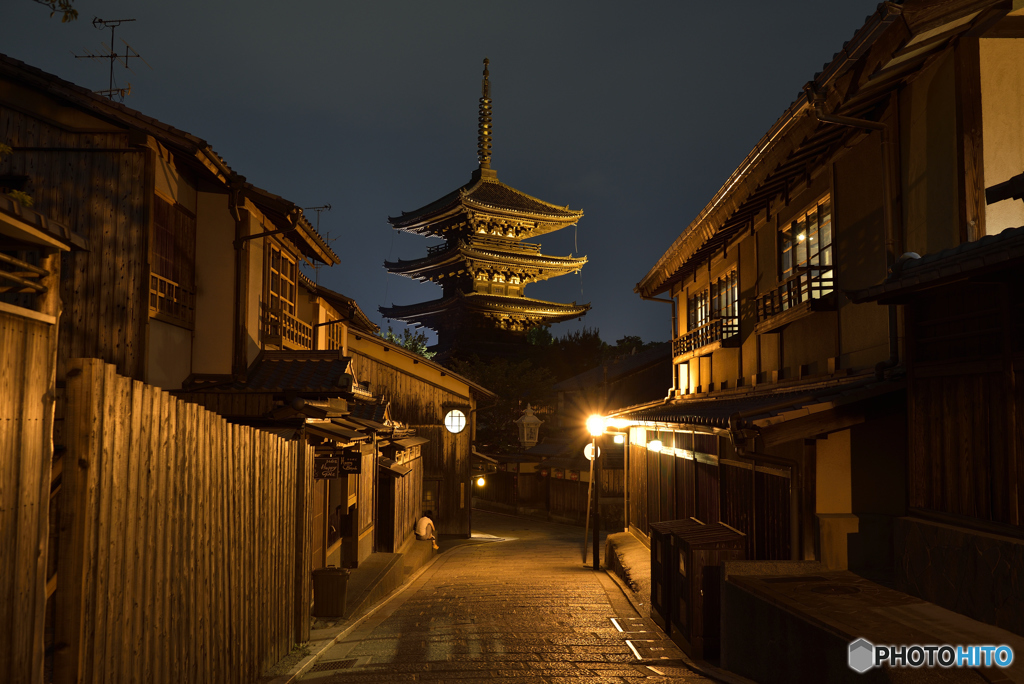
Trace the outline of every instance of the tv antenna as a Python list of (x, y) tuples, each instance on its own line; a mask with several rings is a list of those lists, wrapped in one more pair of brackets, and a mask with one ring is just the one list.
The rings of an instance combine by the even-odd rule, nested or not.
[[(153, 69), (141, 56), (138, 52), (122, 39), (125, 47), (123, 55), (118, 54), (114, 48), (101, 43), (107, 52), (96, 54), (86, 48), (84, 56), (73, 54), (75, 58), (104, 59), (109, 60), (109, 81), (107, 90), (93, 91), (97, 94), (104, 95), (113, 100), (116, 95), (122, 103), (125, 96), (131, 93), (131, 83), (124, 88), (115, 87), (114, 76), (114, 65), (116, 61), (133, 73), (135, 73), (128, 64), (131, 59), (140, 59), (148, 68)], [(115, 31), (117, 27), (124, 23), (136, 21), (132, 19), (103, 20), (95, 16), (92, 22), (93, 26), (99, 30), (110, 28), (111, 32), (111, 45), (115, 45)]]
[(327, 204), (321, 206), (304, 208), (304, 211), (312, 210), (316, 212), (317, 217), (316, 226), (317, 231), (319, 232), (319, 221), (321, 212), (326, 211), (330, 211), (332, 208), (331, 204), (327, 203)]
[[(303, 211), (309, 211), (311, 210), (316, 212), (316, 230), (319, 234), (319, 222), (321, 212), (329, 211), (333, 208), (329, 202), (320, 206), (303, 208)], [(310, 265), (314, 271), (314, 282), (318, 284), (318, 278), (320, 265), (315, 264)], [(329, 248), (332, 241), (329, 232), (325, 234), (324, 239)]]

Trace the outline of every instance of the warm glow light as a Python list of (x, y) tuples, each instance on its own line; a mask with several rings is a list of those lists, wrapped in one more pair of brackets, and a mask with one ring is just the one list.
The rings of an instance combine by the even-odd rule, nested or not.
[(607, 419), (606, 423), (607, 427), (617, 429), (622, 429), (630, 427), (630, 421), (626, 419), (620, 418)]
[(653, 440), (647, 444), (647, 448), (651, 451), (660, 453), (663, 446), (661, 440)]
[(624, 435), (620, 434), (616, 434), (614, 437), (614, 443), (619, 444), (624, 444), (625, 440), (625, 439)]
[(797, 237), (799, 241), (803, 241), (806, 239), (806, 235), (802, 233), (797, 235)]
[(461, 410), (453, 409), (447, 413), (444, 419), (444, 425), (447, 430), (452, 433), (459, 433), (466, 427), (466, 416)]
[(587, 429), (592, 436), (596, 436), (601, 435), (604, 431), (606, 422), (604, 417), (596, 414), (589, 417), (586, 422)]
[(486, 484), (486, 479), (482, 476), (481, 475), (476, 481), (477, 486), (482, 487)]

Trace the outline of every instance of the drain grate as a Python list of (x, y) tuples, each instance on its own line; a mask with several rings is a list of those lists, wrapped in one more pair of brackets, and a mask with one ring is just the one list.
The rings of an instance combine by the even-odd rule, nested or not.
[(317, 672), (330, 671), (351, 668), (356, 662), (355, 658), (350, 660), (321, 662), (314, 665), (308, 672)]

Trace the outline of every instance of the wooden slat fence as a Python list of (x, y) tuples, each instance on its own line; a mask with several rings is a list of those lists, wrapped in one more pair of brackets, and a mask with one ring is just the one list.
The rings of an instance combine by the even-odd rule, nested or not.
[(54, 370), (56, 346), (56, 326), (27, 318), (0, 313), (0, 476), (0, 635), (0, 681), (18, 683), (41, 682), (43, 677), (43, 645), (48, 525), (51, 477)]
[(68, 366), (66, 419), (67, 453), (63, 476), (57, 599), (55, 683), (103, 681), (186, 682), (251, 682), (309, 635), (309, 550), (311, 539), (308, 503), (311, 492), (312, 451), (304, 441), (288, 441), (266, 432), (232, 424), (194, 404), (185, 403), (152, 386), (117, 375), (114, 367), (95, 359), (75, 360)]

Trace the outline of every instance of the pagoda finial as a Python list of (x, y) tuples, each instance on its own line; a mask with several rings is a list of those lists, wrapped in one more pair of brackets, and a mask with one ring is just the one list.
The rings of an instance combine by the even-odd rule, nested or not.
[(488, 72), (489, 59), (484, 58), (484, 65), (482, 87), (482, 97), (480, 97), (478, 139), (478, 160), (480, 169), (490, 169), (492, 132), (491, 115), (492, 106), (490, 97), (489, 70)]

